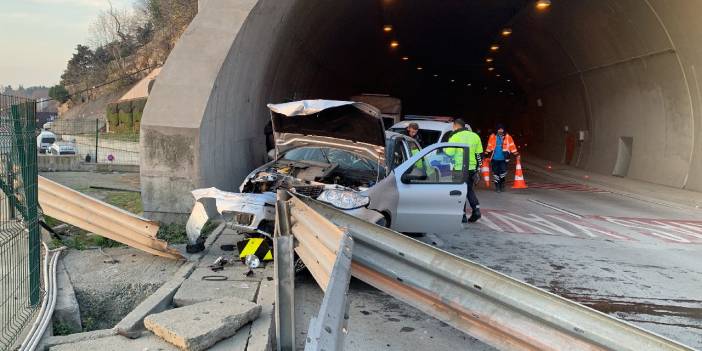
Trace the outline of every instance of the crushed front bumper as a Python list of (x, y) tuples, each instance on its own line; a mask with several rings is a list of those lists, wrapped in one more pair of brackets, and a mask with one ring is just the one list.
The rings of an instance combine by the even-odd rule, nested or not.
[(196, 200), (204, 198), (212, 198), (215, 200), (217, 211), (227, 223), (229, 223), (237, 229), (246, 232), (258, 233), (259, 231), (264, 230), (267, 223), (272, 224), (275, 218), (275, 209), (276, 193), (268, 192), (259, 194), (251, 193), (237, 193), (222, 191), (215, 188), (210, 188), (206, 189), (197, 189), (192, 192)]

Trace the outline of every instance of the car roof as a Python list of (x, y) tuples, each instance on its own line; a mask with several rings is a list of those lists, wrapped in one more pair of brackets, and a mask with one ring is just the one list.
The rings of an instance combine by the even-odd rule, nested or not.
[[(450, 122), (439, 121), (423, 120), (406, 120), (397, 123), (390, 128), (406, 128), (411, 123), (417, 123), (420, 129), (440, 131), (442, 132), (451, 131), (452, 129), (452, 123)], [(466, 128), (471, 131), (473, 131), (469, 124), (466, 124)]]
[(407, 135), (400, 133), (399, 133), (392, 131), (385, 131), (386, 139), (402, 138), (403, 139), (410, 141), (414, 141), (416, 140)]
[(437, 121), (415, 120), (406, 120), (397, 123), (390, 128), (406, 128), (410, 123), (414, 123), (418, 124), (419, 128), (422, 129), (443, 131), (447, 131), (452, 129), (452, 124), (448, 122)]

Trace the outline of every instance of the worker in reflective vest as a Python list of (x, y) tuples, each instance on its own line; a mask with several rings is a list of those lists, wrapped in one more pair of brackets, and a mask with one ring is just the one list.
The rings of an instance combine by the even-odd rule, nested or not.
[(483, 146), (479, 136), (475, 133), (466, 128), (466, 123), (461, 119), (456, 119), (453, 123), (453, 131), (448, 140), (449, 143), (458, 143), (468, 145), (471, 155), (468, 155), (468, 176), (465, 180), (463, 169), (464, 161), (463, 149), (449, 148), (444, 149), (445, 154), (453, 158), (453, 165), (454, 179), (461, 176), (461, 180), (466, 182), (467, 186), (467, 201), (470, 205), (472, 210), (471, 218), (467, 218), (464, 210), (463, 222), (475, 222), (481, 218), (480, 205), (473, 188), (478, 179), (478, 165), (482, 163)]
[(507, 173), (507, 165), (512, 155), (518, 156), (518, 151), (512, 137), (506, 133), (504, 125), (498, 124), (496, 134), (491, 134), (489, 138), (486, 150), (487, 157), (491, 159), (491, 166), (493, 174), (493, 181), (495, 185), (495, 192), (503, 192)]

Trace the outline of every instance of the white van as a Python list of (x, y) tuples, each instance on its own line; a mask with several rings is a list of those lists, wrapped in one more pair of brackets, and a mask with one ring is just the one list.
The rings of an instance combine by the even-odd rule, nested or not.
[(56, 142), (57, 138), (55, 134), (51, 132), (43, 130), (37, 137), (37, 149), (40, 154), (44, 154), (48, 152), (54, 142)]

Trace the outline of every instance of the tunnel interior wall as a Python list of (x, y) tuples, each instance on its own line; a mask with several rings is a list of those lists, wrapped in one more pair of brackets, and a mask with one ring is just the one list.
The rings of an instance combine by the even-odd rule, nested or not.
[(563, 162), (567, 135), (565, 127), (572, 133), (582, 130), (587, 131), (586, 139), (579, 147), (583, 155), (570, 163), (598, 173), (613, 174), (620, 137), (633, 137), (633, 150), (628, 177), (660, 184), (702, 191), (702, 184), (698, 176), (700, 169), (700, 137), (694, 138), (700, 129), (699, 96), (695, 67), (701, 64), (701, 46), (692, 42), (702, 31), (693, 14), (702, 11), (702, 3), (687, 2), (622, 0), (561, 2), (544, 14), (529, 8), (516, 17), (513, 24), (515, 35), (508, 47), (511, 69), (529, 95), (529, 119), (534, 121), (534, 141), (529, 148), (538, 155), (556, 162)]

